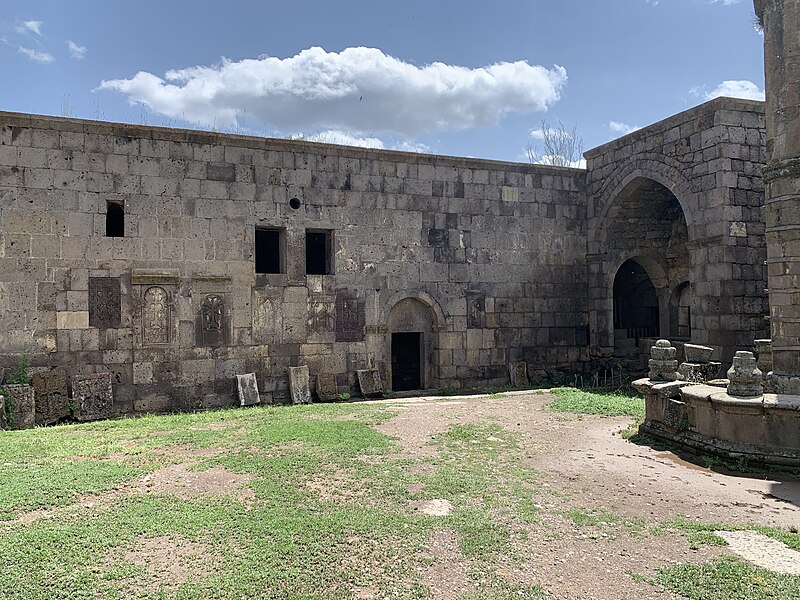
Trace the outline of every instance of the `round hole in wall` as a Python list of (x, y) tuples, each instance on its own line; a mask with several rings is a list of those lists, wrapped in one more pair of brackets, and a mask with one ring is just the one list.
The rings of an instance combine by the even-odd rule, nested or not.
[(295, 210), (299, 209), (301, 205), (301, 201), (297, 198), (291, 198), (289, 202), (291, 208)]

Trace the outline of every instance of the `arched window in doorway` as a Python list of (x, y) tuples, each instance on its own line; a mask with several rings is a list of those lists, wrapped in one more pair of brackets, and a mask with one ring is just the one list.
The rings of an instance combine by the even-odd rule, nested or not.
[(636, 260), (627, 260), (620, 267), (615, 277), (613, 295), (615, 342), (615, 347), (620, 350), (631, 349), (638, 347), (640, 339), (646, 337), (656, 337), (660, 334), (659, 317), (659, 306), (657, 292), (645, 269)]
[(691, 291), (689, 282), (682, 282), (674, 291), (670, 300), (670, 331), (671, 337), (676, 338), (691, 339), (692, 328), (691, 323)]

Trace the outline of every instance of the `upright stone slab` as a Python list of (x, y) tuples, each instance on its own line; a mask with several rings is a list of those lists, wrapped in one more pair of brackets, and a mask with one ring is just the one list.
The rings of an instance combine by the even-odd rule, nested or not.
[(250, 374), (236, 375), (237, 381), (238, 395), (240, 402), (240, 406), (248, 406), (257, 405), (261, 403), (255, 372)]
[(519, 362), (509, 364), (510, 383), (514, 387), (524, 387), (529, 386), (529, 382), (527, 370), (527, 365), (525, 361), (517, 361)]
[(338, 388), (335, 375), (321, 373), (316, 376), (316, 394), (320, 401), (325, 402), (329, 402), (338, 400)]
[(7, 421), (5, 405), (5, 397), (2, 395), (0, 395), (0, 430), (7, 429), (8, 426)]
[(111, 373), (96, 373), (98, 374), (73, 376), (72, 381), (74, 408), (74, 416), (79, 421), (90, 421), (111, 418), (113, 414), (113, 390)]
[(107, 328), (116, 328), (120, 326), (121, 318), (121, 299), (120, 282), (118, 278), (108, 277), (90, 277), (89, 282), (89, 323), (90, 327)]
[(361, 392), (363, 397), (378, 397), (384, 395), (384, 388), (381, 376), (377, 369), (367, 369), (363, 370), (357, 370), (356, 372)]
[(307, 366), (302, 366), (298, 367), (289, 367), (289, 376), (290, 390), (293, 404), (310, 404), (311, 400), (310, 383), (309, 370)]
[(32, 374), (31, 383), (35, 391), (35, 415), (36, 425), (43, 426), (55, 423), (69, 415), (69, 400), (66, 370), (60, 368), (44, 372)]
[(35, 392), (33, 386), (22, 384), (3, 385), (3, 394), (5, 398), (6, 409), (8, 414), (8, 428), (15, 430), (19, 430), (33, 428), (35, 425)]

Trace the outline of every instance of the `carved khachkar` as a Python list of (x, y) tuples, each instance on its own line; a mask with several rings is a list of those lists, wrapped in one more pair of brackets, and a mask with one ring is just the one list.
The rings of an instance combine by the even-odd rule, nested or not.
[(60, 368), (49, 371), (36, 373), (31, 376), (31, 384), (35, 391), (35, 417), (36, 425), (43, 426), (55, 423), (69, 415), (69, 403), (67, 375), (65, 370)]
[(89, 317), (89, 323), (90, 327), (107, 328), (119, 328), (121, 320), (121, 300), (120, 283), (118, 278), (104, 277), (90, 277), (89, 282), (89, 301), (88, 305)]
[(210, 294), (205, 296), (201, 304), (201, 313), (200, 317), (201, 323), (202, 346), (220, 346), (225, 344), (226, 320), (226, 309), (223, 295), (214, 294)]
[(254, 291), (252, 302), (252, 320), (253, 342), (259, 344), (265, 344), (271, 342), (278, 334), (282, 329), (282, 319), (278, 309), (277, 299), (266, 295), (259, 291)]
[(339, 292), (336, 298), (336, 342), (356, 342), (364, 340), (365, 314), (365, 309), (363, 304), (358, 297)]
[(309, 370), (307, 366), (301, 366), (299, 367), (289, 367), (289, 376), (290, 390), (293, 404), (309, 404), (311, 400)]
[(89, 421), (109, 418), (112, 416), (113, 396), (112, 377), (111, 373), (98, 373), (93, 375), (77, 376), (72, 377), (72, 389), (74, 405), (74, 417), (80, 421)]
[(366, 369), (364, 370), (356, 370), (359, 386), (361, 390), (362, 396), (366, 397), (381, 396), (384, 392), (384, 388), (380, 372), (376, 369)]
[(326, 333), (334, 331), (336, 323), (335, 316), (335, 305), (331, 302), (314, 298), (309, 298), (308, 303), (308, 314), (307, 325), (309, 333)]
[(731, 368), (728, 370), (727, 375), (730, 382), (727, 389), (729, 395), (737, 397), (757, 397), (763, 395), (762, 372), (758, 369), (755, 357), (752, 352), (741, 351), (737, 351), (733, 359)]
[(5, 407), (8, 414), (8, 424), (9, 428), (15, 430), (28, 429), (34, 427), (35, 423), (35, 392), (33, 387), (29, 385), (19, 384), (12, 384), (2, 386), (2, 393), (5, 398)]
[(171, 313), (168, 292), (161, 287), (154, 286), (147, 289), (143, 295), (142, 312), (142, 341), (144, 345), (157, 345), (170, 344), (170, 320)]
[(237, 381), (238, 396), (240, 401), (240, 406), (248, 406), (257, 405), (261, 402), (255, 373), (248, 373), (250, 374), (236, 375)]
[(649, 369), (649, 378), (653, 381), (667, 382), (670, 381), (676, 381), (678, 376), (677, 372), (678, 364), (676, 357), (677, 351), (668, 340), (657, 340), (656, 345), (651, 348), (651, 357), (648, 363)]
[(327, 374), (321, 373), (316, 376), (316, 394), (320, 401), (325, 402), (334, 401), (338, 399), (338, 388), (335, 374)]
[(529, 385), (529, 382), (527, 370), (527, 365), (525, 361), (517, 361), (519, 362), (509, 364), (510, 382), (513, 387), (524, 387)]
[(467, 328), (485, 328), (485, 296), (468, 295), (467, 298)]

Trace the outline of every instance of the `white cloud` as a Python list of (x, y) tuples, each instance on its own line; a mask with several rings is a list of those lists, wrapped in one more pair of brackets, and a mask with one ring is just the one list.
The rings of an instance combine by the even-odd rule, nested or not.
[(33, 33), (37, 35), (41, 36), (41, 28), (44, 23), (38, 20), (29, 20), (23, 22), (15, 27), (17, 33), (24, 34), (28, 34)]
[(726, 80), (721, 83), (712, 91), (705, 94), (705, 99), (708, 100), (722, 96), (763, 101), (765, 98), (765, 93), (753, 82), (746, 80)]
[(406, 140), (395, 144), (392, 147), (392, 149), (400, 151), (418, 153), (431, 153), (432, 151), (431, 147), (425, 144)]
[(84, 58), (87, 52), (87, 48), (77, 44), (71, 40), (67, 40), (66, 43), (71, 57), (77, 60), (80, 60)]
[(626, 135), (642, 128), (639, 126), (634, 126), (621, 122), (611, 120), (608, 124), (609, 129), (614, 133)]
[(739, 3), (742, 0), (710, 0), (711, 5), (712, 4), (722, 4), (727, 6)]
[(381, 149), (385, 148), (385, 144), (381, 139), (374, 137), (366, 137), (356, 136), (341, 130), (328, 130), (308, 135), (301, 135), (289, 136), (295, 139), (302, 139), (308, 141), (333, 144)]
[(585, 169), (587, 165), (587, 161), (585, 159), (581, 158), (577, 160), (571, 160), (560, 155), (543, 155), (533, 158), (533, 164), (547, 165), (552, 166), (559, 166)]
[(168, 71), (162, 78), (147, 72), (139, 72), (132, 78), (103, 81), (98, 89), (117, 91), (127, 95), (130, 102), (143, 104), (162, 115), (200, 123), (234, 126), (241, 115), (267, 124), (281, 132), (314, 129), (356, 132), (394, 132), (406, 136), (433, 130), (457, 130), (494, 124), (507, 113), (543, 111), (557, 102), (567, 81), (566, 69), (558, 66), (549, 69), (522, 61), (498, 63), (482, 68), (471, 68), (435, 63), (419, 67), (387, 55), (378, 49), (360, 47), (348, 48), (336, 54), (314, 46), (288, 58), (262, 57), (237, 61), (223, 60), (221, 64)]
[(26, 56), (29, 60), (43, 64), (49, 64), (55, 61), (55, 58), (50, 54), (46, 52), (42, 52), (32, 49), (20, 46), (18, 52)]

